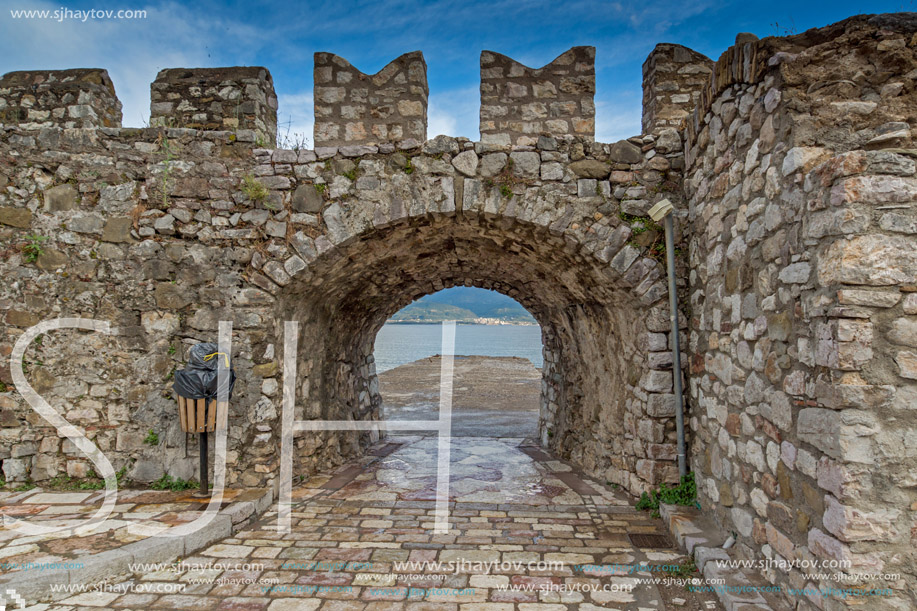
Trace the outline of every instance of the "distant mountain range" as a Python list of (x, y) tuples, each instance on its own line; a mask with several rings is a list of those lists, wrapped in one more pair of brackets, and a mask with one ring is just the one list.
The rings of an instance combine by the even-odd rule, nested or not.
[(536, 324), (535, 320), (529, 312), (513, 299), (495, 291), (470, 287), (453, 287), (433, 294), (427, 295), (407, 306), (392, 316), (389, 322), (406, 323), (434, 323), (449, 320), (455, 320), (459, 322), (491, 324)]

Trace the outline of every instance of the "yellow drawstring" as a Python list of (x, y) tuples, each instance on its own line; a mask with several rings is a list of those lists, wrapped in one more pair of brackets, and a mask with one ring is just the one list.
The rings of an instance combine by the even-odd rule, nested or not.
[(218, 355), (223, 355), (225, 359), (226, 366), (228, 369), (230, 365), (228, 356), (224, 353), (220, 352), (215, 352), (205, 356), (204, 359), (205, 362), (208, 361), (214, 357)]

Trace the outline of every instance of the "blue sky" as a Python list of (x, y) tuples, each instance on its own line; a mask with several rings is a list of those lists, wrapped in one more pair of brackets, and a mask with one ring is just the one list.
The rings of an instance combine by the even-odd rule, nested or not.
[[(403, 52), (424, 51), (430, 87), (429, 138), (441, 133), (478, 139), (479, 53), (485, 49), (503, 53), (529, 66), (540, 67), (576, 44), (597, 46), (596, 138), (609, 143), (640, 133), (641, 67), (644, 59), (658, 41), (683, 44), (715, 59), (733, 42), (736, 32), (747, 31), (762, 37), (822, 26), (855, 14), (917, 10), (913, 0), (808, 2), (777, 0), (766, 2), (691, 0), (677, 2), (568, 0), (560, 1), (510, 0), (459, 0), (445, 1), (403, 0), (275, 2), (150, 2), (130, 0), (119, 2), (38, 2), (26, 0), (3, 0), (0, 15), (0, 73), (28, 69), (95, 67), (108, 69), (124, 107), (124, 126), (143, 126), (149, 114), (149, 85), (162, 68), (261, 65), (271, 70), (279, 98), (279, 129), (312, 137), (312, 55), (316, 50), (340, 54), (365, 73), (374, 73)], [(13, 19), (10, 10), (61, 9), (146, 9), (146, 20), (87, 20)]]

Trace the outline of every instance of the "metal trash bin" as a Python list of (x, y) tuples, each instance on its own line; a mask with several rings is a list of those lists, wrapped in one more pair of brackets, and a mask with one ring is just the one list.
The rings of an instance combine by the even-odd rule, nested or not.
[(215, 400), (185, 398), (179, 395), (178, 402), (181, 427), (184, 432), (190, 433), (213, 432), (217, 430), (225, 430), (228, 422), (228, 402), (219, 402)]
[[(176, 371), (173, 389), (177, 393), (179, 416), (182, 430), (187, 433), (198, 433), (200, 454), (200, 496), (209, 496), (208, 467), (208, 433), (226, 429), (228, 425), (229, 400), (234, 386), (235, 375), (231, 365), (229, 355), (220, 352), (217, 343), (200, 343), (192, 347), (189, 353), (188, 364), (184, 370)], [(223, 368), (223, 388), (220, 387), (220, 372)]]

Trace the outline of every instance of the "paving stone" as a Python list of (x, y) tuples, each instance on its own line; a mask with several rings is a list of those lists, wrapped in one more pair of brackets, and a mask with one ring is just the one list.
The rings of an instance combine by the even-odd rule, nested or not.
[[(150, 609), (332, 609), (364, 604), (373, 609), (493, 608), (566, 609), (584, 598), (563, 594), (558, 602), (547, 602), (537, 589), (547, 583), (561, 583), (556, 576), (529, 573), (525, 563), (564, 562), (560, 575), (573, 575), (570, 565), (603, 562), (626, 549), (628, 561), (674, 562), (681, 557), (676, 553), (648, 555), (631, 547), (626, 538), (616, 542), (595, 537), (602, 520), (622, 524), (621, 532), (662, 533), (662, 523), (632, 509), (630, 501), (545, 452), (524, 452), (523, 440), (453, 438), (453, 483), (470, 482), (463, 493), (459, 491), (450, 512), (450, 535), (432, 535), (433, 501), (376, 501), (372, 491), (385, 490), (395, 498), (409, 499), (429, 485), (429, 474), (435, 473), (434, 437), (415, 437), (389, 451), (373, 452), (338, 471), (348, 474), (334, 486), (326, 487), (334, 473), (308, 480), (295, 496), (301, 498), (292, 509), (292, 531), (286, 535), (275, 531), (276, 505), (271, 506), (265, 518), (193, 554), (188, 550), (183, 557), (184, 565), (243, 562), (268, 564), (268, 570), (243, 572), (211, 568), (184, 572), (179, 582), (211, 581), (219, 586), (194, 585), (179, 593), (123, 594), (99, 604), (119, 609), (139, 604)], [(143, 540), (112, 552), (145, 563), (153, 556), (175, 555), (185, 540), (172, 547), (163, 540), (151, 540), (148, 546)], [(460, 570), (443, 580), (405, 579), (411, 573), (437, 574), (437, 570), (401, 569), (402, 577), (392, 575), (395, 561), (454, 563)], [(241, 588), (231, 587), (231, 578), (259, 577), (277, 580), (269, 598), (254, 584)], [(615, 604), (635, 598), (615, 592), (592, 594), (597, 605)], [(175, 574), (168, 570), (132, 577), (153, 585)], [(481, 490), (502, 491), (503, 503), (479, 502)], [(519, 569), (487, 571), (482, 563), (519, 563)], [(511, 494), (524, 481), (536, 483), (537, 494)], [(652, 586), (636, 595), (636, 600), (651, 600), (659, 595)], [(234, 500), (249, 505), (247, 492), (234, 492)], [(438, 538), (446, 543), (424, 550), (413, 546), (431, 543)], [(129, 495), (132, 502), (154, 500), (136, 493)], [(597, 498), (609, 513), (600, 514), (592, 501)], [(508, 585), (527, 587), (531, 590), (500, 590)], [(403, 464), (412, 464), (410, 471), (391, 468)], [(595, 574), (598, 580), (618, 578)]]

